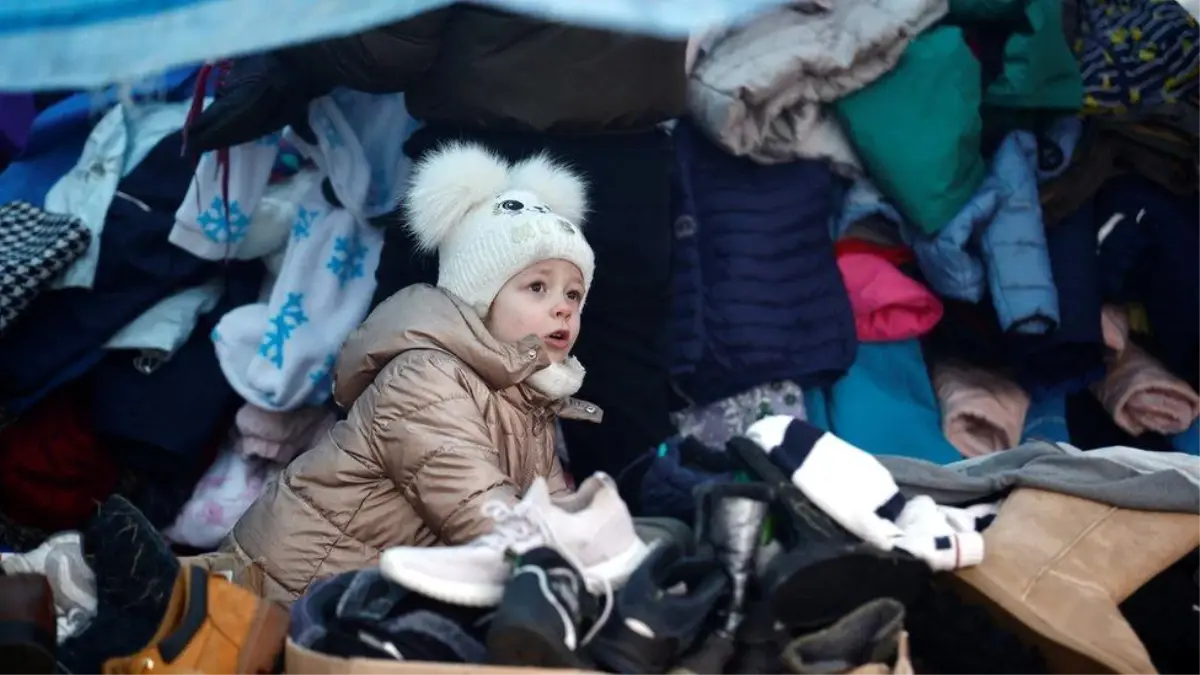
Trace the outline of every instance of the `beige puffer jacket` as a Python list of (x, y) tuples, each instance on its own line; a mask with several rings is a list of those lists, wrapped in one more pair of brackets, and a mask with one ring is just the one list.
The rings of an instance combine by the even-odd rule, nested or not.
[(319, 578), (376, 564), (382, 548), (400, 545), (427, 546), (464, 543), (490, 530), (491, 522), (481, 514), (481, 505), (492, 499), (514, 504), (538, 476), (546, 476), (554, 493), (568, 490), (554, 449), (555, 417), (600, 421), (597, 407), (571, 398), (552, 400), (525, 381), (549, 362), (538, 338), (531, 336), (515, 345), (497, 342), (468, 304), (439, 289), (420, 284), (404, 289), (380, 305), (344, 345), (337, 366), (333, 397), (349, 415), (272, 481), (235, 527), (223, 548), (238, 555), (264, 596), (289, 604)]

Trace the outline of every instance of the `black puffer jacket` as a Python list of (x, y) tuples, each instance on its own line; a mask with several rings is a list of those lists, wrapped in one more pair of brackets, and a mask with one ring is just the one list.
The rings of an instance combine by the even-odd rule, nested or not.
[(372, 92), (405, 92), (410, 114), (424, 122), (499, 129), (583, 133), (640, 130), (681, 114), (684, 103), (684, 43), (545, 22), (467, 3), (460, 3), (361, 34), (298, 46), (236, 62), (216, 103), (203, 113), (191, 129), (189, 146), (198, 152), (228, 146), (262, 136), (302, 117), (307, 102), (339, 86)]

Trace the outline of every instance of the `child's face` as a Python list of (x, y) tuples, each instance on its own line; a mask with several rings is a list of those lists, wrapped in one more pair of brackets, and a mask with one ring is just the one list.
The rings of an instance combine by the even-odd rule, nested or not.
[(559, 258), (534, 263), (509, 279), (493, 301), (487, 319), (488, 328), (497, 339), (506, 342), (516, 342), (531, 334), (541, 338), (553, 362), (563, 362), (569, 355), (580, 329), (580, 309), (585, 290), (581, 271), (573, 264)]

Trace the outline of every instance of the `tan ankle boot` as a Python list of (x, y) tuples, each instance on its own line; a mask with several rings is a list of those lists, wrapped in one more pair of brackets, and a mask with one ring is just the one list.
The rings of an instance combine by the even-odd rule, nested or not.
[(1059, 673), (1156, 673), (1144, 646), (1117, 607), (1137, 589), (1200, 544), (1200, 515), (1126, 510), (1071, 496), (1020, 487), (1005, 500), (994, 523), (984, 532), (986, 554), (982, 565), (957, 571), (950, 577), (965, 599), (982, 601), (1003, 624), (1040, 649), (1050, 668)]
[(199, 673), (209, 675), (272, 673), (283, 647), (289, 624), (289, 615), (280, 605), (256, 597), (249, 591), (230, 582), (222, 576), (191, 565), (182, 565), (164, 619), (157, 633), (141, 651), (128, 657), (109, 659), (104, 666), (105, 675), (127, 675), (147, 673)]

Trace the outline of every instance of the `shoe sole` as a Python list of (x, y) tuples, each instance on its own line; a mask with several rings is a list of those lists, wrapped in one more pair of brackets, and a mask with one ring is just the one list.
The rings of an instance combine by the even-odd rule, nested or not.
[(384, 551), (381, 556), (379, 566), (382, 575), (389, 580), (426, 597), (459, 606), (474, 607), (492, 607), (499, 604), (503, 596), (504, 589), (503, 585), (472, 582), (458, 582), (432, 576), (397, 562)]
[[(493, 607), (499, 605), (504, 595), (504, 584), (451, 581), (433, 576), (398, 563), (388, 556), (387, 550), (380, 557), (380, 570), (385, 578), (406, 588), (432, 599), (460, 606), (471, 607)], [(635, 539), (635, 543), (619, 555), (604, 562), (585, 569), (585, 578), (596, 577), (606, 580), (615, 587), (624, 584), (649, 553), (649, 547), (639, 539)]]
[[(597, 578), (605, 580), (615, 588), (624, 584), (637, 569), (649, 554), (651, 548), (639, 538), (635, 536), (632, 544), (620, 554), (601, 563), (588, 567), (583, 570), (585, 578)], [(603, 589), (592, 589), (598, 591)]]
[(282, 672), (279, 670), (290, 623), (290, 615), (283, 607), (272, 601), (260, 600), (239, 655), (236, 673), (240, 675), (256, 675)]
[(843, 552), (833, 552), (824, 559), (807, 564), (808, 559), (798, 558), (795, 565), (770, 569), (763, 580), (769, 594), (773, 611), (778, 620), (794, 628), (816, 627), (830, 623), (868, 602), (880, 598), (892, 598), (911, 608), (928, 586), (932, 573), (927, 564), (916, 558), (909, 559), (884, 552), (871, 550), (867, 544), (846, 546)]

